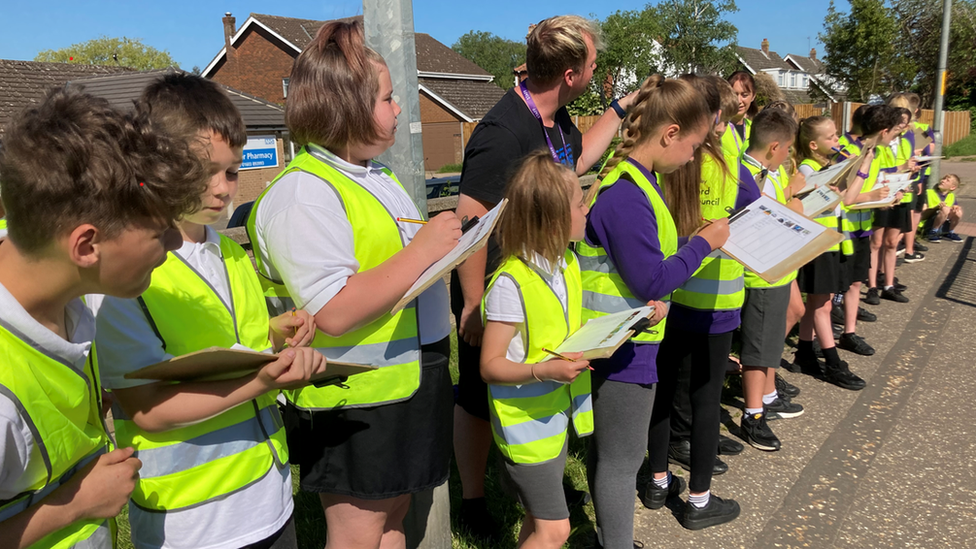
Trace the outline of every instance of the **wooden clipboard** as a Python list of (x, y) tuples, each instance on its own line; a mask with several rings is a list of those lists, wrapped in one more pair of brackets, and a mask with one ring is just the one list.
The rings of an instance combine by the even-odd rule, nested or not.
[[(211, 347), (148, 366), (138, 370), (125, 374), (124, 379), (145, 379), (176, 382), (199, 381), (209, 381), (239, 378), (255, 371), (278, 358), (276, 354), (259, 353), (254, 351)], [(340, 383), (350, 376), (374, 370), (375, 366), (329, 361), (323, 376), (313, 380), (313, 384), (317, 386)]]
[[(611, 356), (627, 341), (637, 334), (650, 328), (650, 318), (654, 313), (655, 306), (647, 306), (592, 319), (567, 338), (555, 351), (561, 353), (583, 352), (583, 359), (589, 360), (607, 358)], [(573, 338), (589, 340), (575, 343)], [(594, 346), (592, 338), (601, 338)], [(622, 317), (611, 322), (608, 317)], [(601, 329), (593, 330), (598, 326), (594, 323), (605, 326)], [(588, 335), (587, 331), (594, 332)]]

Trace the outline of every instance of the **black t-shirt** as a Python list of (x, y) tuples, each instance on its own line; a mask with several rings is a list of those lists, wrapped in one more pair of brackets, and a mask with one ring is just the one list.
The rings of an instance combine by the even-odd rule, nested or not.
[[(528, 154), (540, 148), (549, 150), (541, 122), (534, 116), (514, 87), (490, 110), (473, 131), (466, 148), (459, 188), (460, 193), (491, 204), (497, 204), (503, 197), (506, 182), (513, 173), (519, 161)], [(576, 126), (565, 108), (560, 108), (554, 116), (555, 124), (553, 128), (546, 128), (553, 146), (562, 161), (569, 156), (575, 169), (582, 149), (582, 134)]]

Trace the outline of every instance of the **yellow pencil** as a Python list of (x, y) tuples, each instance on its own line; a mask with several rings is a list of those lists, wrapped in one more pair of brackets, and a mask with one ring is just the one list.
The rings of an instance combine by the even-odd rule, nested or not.
[(419, 224), (427, 224), (427, 221), (418, 219), (406, 218), (398, 217), (395, 219), (399, 222), (405, 222)]

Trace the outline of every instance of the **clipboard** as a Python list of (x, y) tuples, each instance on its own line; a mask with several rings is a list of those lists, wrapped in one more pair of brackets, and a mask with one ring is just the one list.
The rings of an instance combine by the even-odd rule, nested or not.
[(646, 306), (610, 314), (592, 319), (568, 337), (554, 350), (560, 354), (579, 352), (583, 353), (583, 359), (589, 360), (607, 358), (614, 354), (621, 345), (639, 333), (650, 329), (650, 318), (655, 311), (655, 306)]
[[(175, 382), (202, 381), (212, 381), (239, 378), (255, 371), (278, 358), (276, 354), (261, 353), (254, 351), (211, 347), (151, 365), (124, 375), (124, 379), (144, 379)], [(313, 380), (312, 384), (318, 387), (343, 383), (349, 376), (374, 370), (375, 366), (329, 361), (325, 373), (322, 377)]]
[(808, 194), (819, 188), (833, 185), (843, 190), (849, 186), (856, 176), (857, 169), (860, 165), (861, 161), (860, 155), (852, 155), (843, 161), (816, 172), (806, 177), (806, 183), (805, 187), (795, 194), (798, 196)]
[(828, 187), (818, 187), (800, 199), (804, 210), (802, 214), (810, 218), (815, 218), (819, 214), (828, 210), (833, 210), (842, 202), (843, 198), (839, 193), (835, 192)]
[[(915, 147), (916, 150), (923, 150), (929, 145), (934, 143), (934, 141), (930, 136), (926, 135), (927, 131), (923, 131), (923, 130), (915, 126), (912, 132), (913, 132)], [(930, 129), (928, 131), (931, 131), (931, 127)]]
[(730, 237), (721, 250), (767, 282), (774, 283), (801, 267), (843, 240), (843, 235), (822, 225), (767, 196), (762, 196), (730, 218)]
[(395, 314), (404, 308), (408, 304), (437, 281), (446, 276), (449, 272), (487, 244), (488, 239), (494, 230), (501, 215), (508, 203), (508, 199), (504, 199), (491, 210), (479, 219), (464, 232), (456, 247), (446, 255), (426, 269), (391, 310), (391, 314)]
[(883, 174), (886, 178), (877, 182), (871, 190), (875, 190), (883, 186), (887, 185), (891, 191), (888, 197), (884, 199), (876, 201), (856, 203), (847, 208), (853, 210), (862, 210), (887, 207), (895, 203), (895, 195), (899, 192), (911, 187), (914, 181), (910, 173), (898, 173), (896, 174)]

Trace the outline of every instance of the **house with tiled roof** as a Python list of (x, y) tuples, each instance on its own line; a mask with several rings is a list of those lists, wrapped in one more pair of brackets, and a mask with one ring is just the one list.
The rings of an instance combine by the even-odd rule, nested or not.
[[(241, 204), (255, 199), (284, 168), (287, 161), (291, 157), (284, 137), (287, 133), (283, 108), (279, 105), (221, 84), (233, 104), (237, 107), (245, 124), (249, 142), (245, 147), (245, 160), (240, 167), (236, 203)], [(168, 74), (186, 72), (176, 68), (162, 69), (90, 76), (71, 80), (68, 86), (78, 86), (86, 93), (106, 99), (112, 106), (121, 110), (128, 110), (132, 108), (147, 86)], [(249, 161), (248, 153), (259, 154), (251, 151), (262, 151), (264, 155), (272, 149), (275, 153), (260, 162)]]
[(37, 62), (0, 59), (0, 140), (3, 136), (5, 127), (16, 114), (32, 105), (40, 103), (51, 88), (63, 86), (70, 80), (98, 75), (115, 74), (132, 70), (124, 67), (82, 64)]
[[(504, 90), (494, 83), (491, 74), (425, 33), (415, 33), (422, 130), (426, 169), (435, 170), (447, 163), (460, 163), (463, 155), (462, 123), (479, 121), (504, 94)], [(287, 98), (288, 80), (294, 60), (306, 45), (310, 43), (320, 27), (329, 21), (311, 20), (252, 13), (240, 27), (236, 27), (236, 19), (229, 13), (223, 18), (224, 46), (202, 72), (203, 76), (275, 103), (283, 104)], [(362, 15), (342, 20), (362, 20)]]
[(816, 51), (811, 49), (811, 57), (800, 57), (791, 53), (784, 59), (770, 49), (769, 40), (764, 38), (759, 49), (736, 46), (737, 56), (743, 68), (754, 75), (761, 71), (770, 74), (781, 90), (786, 99), (794, 104), (810, 104), (816, 102), (810, 97), (809, 90), (811, 85), (816, 86), (833, 102), (837, 101), (836, 94), (823, 84), (823, 65), (816, 57)]

